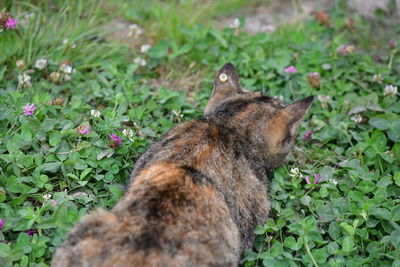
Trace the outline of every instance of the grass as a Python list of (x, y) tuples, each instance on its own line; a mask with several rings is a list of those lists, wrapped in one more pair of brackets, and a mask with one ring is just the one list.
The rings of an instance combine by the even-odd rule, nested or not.
[[(1, 57), (0, 76), (0, 217), (4, 222), (0, 235), (0, 264), (6, 266), (47, 266), (56, 247), (60, 245), (68, 229), (83, 215), (95, 207), (110, 208), (118, 201), (135, 160), (145, 151), (150, 142), (181, 121), (200, 117), (209, 96), (215, 70), (230, 60), (238, 69), (243, 85), (249, 90), (260, 90), (269, 95), (282, 97), (288, 102), (310, 95), (318, 96), (300, 128), (297, 146), (288, 164), (269, 175), (269, 192), (272, 203), (270, 219), (255, 229), (257, 237), (253, 250), (246, 252), (241, 263), (246, 266), (400, 266), (400, 220), (400, 114), (399, 94), (385, 96), (384, 89), (387, 85), (400, 86), (398, 46), (388, 47), (389, 36), (398, 36), (400, 29), (388, 14), (380, 14), (371, 22), (348, 13), (343, 0), (329, 12), (331, 24), (322, 26), (312, 18), (298, 24), (281, 27), (274, 33), (251, 35), (232, 29), (217, 30), (206, 23), (222, 8), (210, 5), (185, 26), (177, 28), (177, 7), (196, 5), (193, 1), (178, 1), (166, 6), (162, 15), (166, 31), (151, 21), (155, 14), (131, 12), (130, 3), (119, 1), (122, 17), (145, 27), (145, 34), (153, 35), (154, 45), (146, 54), (108, 39), (104, 29), (116, 14), (91, 1), (48, 1), (16, 2), (8, 1), (5, 6), (20, 21), (17, 30), (0, 33), (0, 46), (4, 52)], [(199, 87), (189, 94), (162, 86), (152, 85), (152, 81), (162, 78), (161, 70), (171, 70), (168, 79), (189, 70), (203, 73), (195, 78)], [(306, 78), (313, 71), (321, 74), (321, 87), (312, 88)], [(355, 51), (346, 55), (338, 55), (337, 47), (350, 44), (355, 45)], [(33, 102), (37, 108), (32, 116), (23, 115), (22, 107)], [(23, 86), (17, 79), (23, 73), (30, 75), (32, 86)], [(40, 57), (49, 61), (42, 71), (33, 66)], [(115, 148), (109, 134), (122, 136), (122, 144)], [(63, 63), (71, 64), (75, 72), (65, 74), (59, 66)], [(282, 70), (290, 64), (299, 71), (291, 76)], [(136, 56), (145, 59), (147, 63), (144, 67), (131, 62)], [(90, 134), (80, 134), (78, 130), (84, 125), (90, 126)], [(324, 179), (315, 185), (311, 177), (316, 173)], [(304, 142), (302, 137), (309, 130), (313, 131), (311, 139)], [(348, 17), (354, 18), (354, 29), (345, 25)], [(25, 60), (25, 67), (16, 68), (15, 62), (19, 59)], [(101, 116), (94, 116), (92, 110), (98, 110)], [(311, 184), (306, 183), (305, 176), (310, 176)], [(55, 79), (53, 73), (59, 73), (59, 79)], [(233, 9), (239, 7), (224, 3)]]
[(113, 3), (111, 8), (125, 20), (132, 22), (139, 22), (146, 27), (147, 34), (158, 40), (165, 39), (173, 40), (181, 45), (190, 40), (187, 36), (186, 32), (191, 30), (196, 24), (201, 23), (204, 25), (213, 25), (222, 15), (227, 15), (244, 7), (248, 7), (257, 4), (256, 0), (247, 1), (241, 0), (220, 1), (204, 0), (184, 0), (162, 1), (155, 0), (145, 1), (136, 0), (132, 1), (127, 1), (119, 0), (117, 5)]

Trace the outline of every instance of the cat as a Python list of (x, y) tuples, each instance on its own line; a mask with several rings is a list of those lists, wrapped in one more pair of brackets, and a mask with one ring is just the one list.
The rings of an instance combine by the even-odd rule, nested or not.
[(129, 180), (125, 194), (111, 211), (97, 210), (84, 217), (69, 233), (64, 243), (56, 252), (52, 260), (52, 266), (233, 266), (237, 266), (242, 252), (251, 247), (255, 237), (253, 231), (256, 226), (264, 223), (268, 216), (270, 205), (267, 190), (266, 173), (283, 164), (294, 143), (299, 123), (312, 103), (313, 97), (309, 97), (287, 106), (277, 99), (259, 93), (242, 90), (236, 70), (231, 63), (227, 63), (217, 73), (212, 94), (201, 119), (183, 122), (172, 129), (163, 136), (142, 155), (136, 164)]

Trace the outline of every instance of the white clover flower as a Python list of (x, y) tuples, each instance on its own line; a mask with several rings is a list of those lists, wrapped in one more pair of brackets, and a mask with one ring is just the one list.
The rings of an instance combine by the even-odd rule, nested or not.
[(23, 73), (19, 75), (18, 74), (18, 78), (19, 84), (25, 88), (30, 87), (32, 85), (31, 82), (31, 77), (27, 74)]
[(68, 43), (68, 39), (63, 39), (62, 43), (64, 44), (64, 45)]
[(355, 122), (357, 123), (361, 123), (363, 119), (362, 115), (358, 114), (351, 116), (350, 119)]
[(122, 134), (127, 137), (130, 141), (134, 141), (133, 140), (134, 133), (132, 129), (123, 129)]
[(381, 75), (382, 74), (374, 74), (372, 78), (372, 81), (378, 83), (382, 83), (383, 79)]
[(151, 45), (147, 44), (145, 44), (141, 46), (140, 51), (142, 53), (147, 53), (151, 47)]
[(321, 102), (321, 106), (324, 108), (327, 107), (327, 103), (329, 103), (330, 99), (330, 97), (328, 96), (318, 95), (317, 97), (320, 102)]
[(180, 111), (174, 110), (172, 110), (172, 113), (176, 116), (183, 116)]
[(328, 96), (318, 95), (317, 97), (320, 102), (323, 103), (328, 103), (330, 101), (330, 97)]
[(63, 76), (63, 80), (66, 81), (70, 81), (71, 79), (70, 75), (66, 74)]
[(97, 110), (93, 109), (92, 111), (91, 109), (91, 115), (96, 118), (100, 117), (101, 114), (99, 110)]
[(229, 26), (230, 28), (235, 29), (239, 28), (240, 26), (240, 20), (237, 18), (235, 18), (231, 24)]
[(384, 89), (384, 95), (395, 96), (397, 94), (398, 90), (397, 86), (390, 85), (386, 85), (386, 87)]
[(47, 201), (53, 196), (50, 194), (45, 194), (44, 196), (43, 194), (43, 198)]
[(21, 59), (16, 61), (16, 65), (19, 70), (23, 70), (25, 67), (25, 61)]
[(180, 121), (181, 121), (182, 117), (183, 119), (183, 114), (181, 114), (181, 111), (173, 110), (172, 111), (172, 112), (175, 116), (175, 120)]
[(297, 167), (293, 168), (291, 168), (289, 175), (290, 176), (293, 178), (297, 177), (299, 178), (303, 178), (303, 175)]
[(70, 74), (73, 72), (73, 68), (69, 65), (67, 64), (61, 64), (59, 68), (60, 70), (61, 71), (66, 74)]
[(139, 65), (142, 66), (146, 66), (147, 64), (146, 60), (142, 58), (138, 57), (133, 60), (134, 63)]
[(43, 59), (39, 59), (35, 62), (34, 67), (40, 70), (44, 70), (42, 69), (46, 68), (47, 64), (47, 59), (41, 58)]
[(142, 28), (135, 24), (131, 24), (129, 27), (129, 30), (128, 37), (132, 37), (136, 38), (140, 36), (143, 32)]

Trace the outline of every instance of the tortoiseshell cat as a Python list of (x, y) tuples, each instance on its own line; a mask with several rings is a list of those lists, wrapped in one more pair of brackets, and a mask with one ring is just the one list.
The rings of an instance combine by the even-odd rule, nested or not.
[(56, 252), (52, 261), (52, 266), (234, 266), (238, 265), (241, 253), (252, 246), (254, 239), (253, 231), (256, 225), (264, 223), (267, 218), (270, 207), (267, 191), (266, 172), (283, 164), (293, 145), (297, 131), (297, 126), (312, 103), (313, 96), (286, 106), (276, 99), (264, 96), (259, 92), (246, 92), (241, 88), (237, 74), (232, 64), (228, 63), (219, 70), (215, 79), (213, 92), (202, 119), (184, 122), (171, 129), (140, 158), (133, 171), (124, 196), (111, 211), (97, 210), (84, 217), (69, 233), (64, 243)]

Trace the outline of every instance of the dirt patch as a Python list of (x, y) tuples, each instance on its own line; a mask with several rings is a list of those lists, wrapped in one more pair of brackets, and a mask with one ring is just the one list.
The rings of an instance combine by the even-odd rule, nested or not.
[[(263, 3), (256, 7), (241, 13), (236, 14), (235, 17), (244, 17), (245, 19), (244, 31), (253, 34), (264, 32), (270, 32), (275, 31), (276, 28), (282, 25), (289, 24), (294, 24), (308, 17), (313, 11), (323, 9), (321, 10), (328, 9), (332, 6), (332, 0), (308, 0), (300, 1), (301, 5), (297, 5), (295, 1), (283, 0), (285, 1), (276, 1), (268, 3)], [(224, 27), (228, 26), (232, 23), (233, 17), (224, 19), (220, 26)]]
[[(263, 2), (259, 5), (253, 8), (239, 12), (233, 16), (228, 17), (222, 20), (218, 27), (226, 27), (232, 24), (233, 19), (239, 17), (244, 17), (245, 19), (244, 31), (252, 34), (275, 31), (276, 28), (282, 25), (290, 24), (294, 24), (309, 17), (314, 11), (319, 10), (327, 11), (337, 2), (333, 0), (300, 0), (296, 1), (290, 0), (283, 0), (281, 1), (268, 1), (267, 3)], [(374, 17), (375, 12), (378, 8), (388, 13), (389, 4), (390, 0), (348, 0), (348, 7), (356, 13), (364, 17), (369, 18)], [(400, 17), (400, 0), (395, 0), (397, 4), (397, 13)]]

